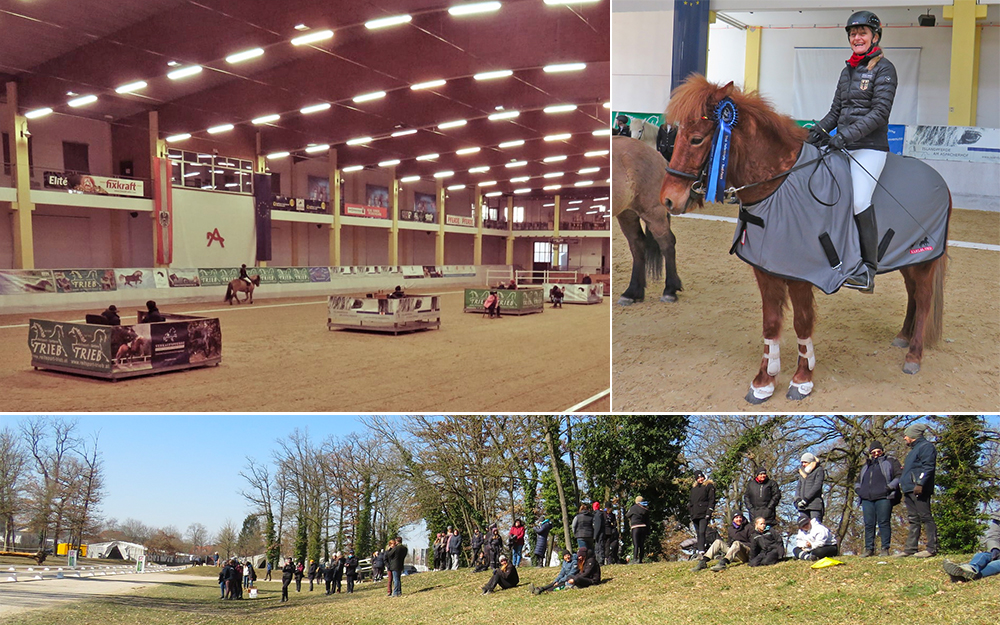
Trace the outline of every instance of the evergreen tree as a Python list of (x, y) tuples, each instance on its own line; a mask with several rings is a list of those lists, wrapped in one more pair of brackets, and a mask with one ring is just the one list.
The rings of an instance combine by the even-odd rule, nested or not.
[(940, 490), (934, 508), (939, 540), (939, 549), (946, 552), (976, 552), (982, 528), (983, 506), (997, 496), (997, 490), (988, 479), (982, 468), (982, 454), (986, 440), (985, 421), (982, 417), (969, 415), (956, 415), (935, 418), (941, 432), (937, 442), (938, 456), (936, 483)]

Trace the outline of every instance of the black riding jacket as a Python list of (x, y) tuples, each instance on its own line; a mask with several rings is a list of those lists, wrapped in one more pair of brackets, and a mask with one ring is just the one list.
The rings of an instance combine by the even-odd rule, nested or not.
[(880, 52), (875, 56), (866, 57), (854, 68), (847, 64), (840, 76), (830, 111), (817, 125), (829, 132), (836, 127), (838, 134), (843, 135), (846, 149), (872, 149), (882, 151), (889, 151), (887, 134), (888, 122), (897, 86), (896, 68)]

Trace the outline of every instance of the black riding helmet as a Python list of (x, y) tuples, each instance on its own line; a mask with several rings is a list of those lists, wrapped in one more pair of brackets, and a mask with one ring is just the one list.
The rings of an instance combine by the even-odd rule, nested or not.
[(629, 119), (626, 115), (622, 114), (619, 114), (616, 119), (617, 123), (624, 125), (629, 123)]
[(870, 28), (874, 34), (878, 36), (879, 43), (881, 43), (882, 33), (881, 23), (877, 15), (869, 11), (864, 10), (853, 13), (848, 20), (845, 27), (845, 31), (849, 34), (852, 27), (857, 26), (866, 26)]

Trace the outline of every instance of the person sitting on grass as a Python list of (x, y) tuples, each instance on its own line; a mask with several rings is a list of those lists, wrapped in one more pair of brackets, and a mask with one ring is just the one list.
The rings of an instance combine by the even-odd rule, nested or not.
[(826, 557), (838, 556), (839, 550), (836, 538), (830, 530), (821, 524), (818, 519), (802, 518), (799, 523), (800, 529), (796, 536), (796, 546), (792, 551), (796, 559), (809, 560), (820, 560)]
[(493, 591), (498, 585), (502, 589), (507, 589), (515, 587), (519, 584), (519, 576), (516, 568), (510, 563), (505, 555), (499, 555), (499, 566), (493, 574), (490, 580), (482, 589), (482, 594), (485, 595)]
[(975, 554), (968, 563), (958, 564), (946, 558), (943, 564), (944, 571), (949, 575), (952, 582), (960, 582), (971, 581), (1000, 574), (1000, 513), (993, 515), (988, 525), (985, 537), (986, 551)]
[(575, 559), (570, 551), (564, 550), (562, 554), (562, 564), (559, 572), (551, 584), (540, 587), (536, 587), (532, 584), (529, 585), (530, 592), (534, 595), (539, 595), (544, 592), (560, 589), (564, 588), (567, 581), (580, 573)]
[(577, 554), (577, 566), (580, 572), (567, 581), (567, 588), (585, 588), (591, 586), (600, 584), (601, 580), (601, 568), (593, 551), (586, 548), (581, 548)]
[(719, 563), (712, 567), (712, 571), (722, 571), (732, 562), (738, 560), (745, 563), (749, 561), (750, 556), (751, 530), (750, 525), (742, 514), (738, 513), (733, 516), (731, 524), (727, 527), (728, 547), (721, 538), (714, 541), (705, 553), (699, 560), (693, 571), (706, 570), (708, 562), (725, 551), (725, 555), (721, 557)]
[(767, 526), (767, 520), (763, 517), (759, 517), (755, 520), (754, 533), (752, 531), (749, 566), (753, 567), (777, 564), (782, 556), (783, 540), (776, 528)]

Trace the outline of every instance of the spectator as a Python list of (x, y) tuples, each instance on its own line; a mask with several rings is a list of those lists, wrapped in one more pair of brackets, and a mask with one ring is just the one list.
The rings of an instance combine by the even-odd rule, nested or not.
[(516, 519), (512, 527), (509, 532), (509, 543), (511, 551), (511, 564), (516, 568), (520, 566), (522, 558), (522, 552), (525, 540), (525, 527), (524, 522), (520, 519)]
[(594, 541), (594, 532), (592, 511), (586, 504), (582, 504), (574, 518), (571, 525), (572, 532), (577, 542), (577, 547), (582, 548), (593, 549)]
[(576, 560), (573, 554), (566, 549), (562, 555), (562, 564), (559, 572), (551, 584), (541, 587), (536, 587), (532, 584), (529, 585), (529, 589), (532, 594), (538, 595), (544, 592), (563, 588), (568, 580), (579, 573)]
[(511, 564), (505, 555), (499, 556), (499, 566), (494, 572), (491, 578), (482, 589), (482, 594), (488, 594), (492, 591), (499, 585), (501, 589), (507, 589), (515, 587), (519, 584), (519, 576), (516, 567)]
[(832, 532), (817, 519), (805, 518), (799, 521), (799, 531), (795, 537), (796, 543), (793, 553), (796, 559), (819, 561), (826, 557), (832, 557), (838, 555), (839, 551), (836, 539)]
[(883, 446), (878, 442), (872, 442), (869, 451), (869, 458), (863, 466), (855, 490), (860, 499), (862, 509), (865, 532), (865, 550), (861, 557), (875, 556), (875, 543), (876, 525), (881, 539), (881, 556), (888, 556), (891, 542), (891, 508), (899, 500), (895, 498), (899, 491), (901, 467), (896, 459), (885, 456)]
[(296, 585), (296, 592), (301, 592), (301, 583), (304, 576), (305, 570), (304, 562), (300, 561), (295, 565), (295, 573), (294, 577)]
[(404, 298), (405, 294), (400, 285), (396, 285), (393, 292), (389, 293), (387, 297), (395, 299), (396, 298)]
[(433, 569), (439, 571), (444, 569), (443, 563), (445, 558), (445, 545), (444, 534), (439, 532), (436, 536), (432, 547), (434, 560), (433, 565)]
[(107, 325), (116, 326), (120, 325), (120, 318), (118, 314), (116, 306), (112, 304), (106, 310), (101, 313), (101, 315), (106, 321)]
[(517, 283), (515, 278), (512, 278), (508, 284), (507, 286), (507, 290), (516, 290), (517, 288)]
[(287, 558), (286, 563), (282, 569), (282, 593), (281, 602), (288, 602), (288, 588), (294, 576), (296, 568), (292, 561), (292, 557)]
[(946, 559), (943, 564), (944, 571), (949, 575), (952, 582), (970, 581), (1000, 574), (1000, 514), (994, 514), (988, 525), (985, 538), (986, 550), (975, 554), (967, 564), (958, 564)]
[[(936, 556), (937, 552), (937, 531), (930, 504), (931, 497), (933, 493), (936, 464), (936, 447), (923, 436), (928, 425), (920, 423), (909, 425), (904, 431), (904, 442), (911, 448), (905, 460), (900, 484), (908, 514), (909, 530), (904, 551), (898, 557), (914, 556), (923, 558)], [(926, 534), (926, 550), (917, 551), (921, 535), (921, 526)]]
[(498, 530), (495, 526), (491, 528), (491, 534), (489, 539), (487, 542), (487, 558), (490, 563), (491, 569), (496, 570), (499, 566), (499, 559), (502, 553), (503, 547), (503, 541)]
[(769, 479), (766, 468), (761, 467), (757, 469), (755, 477), (747, 483), (743, 500), (746, 508), (752, 519), (763, 516), (769, 526), (777, 525), (776, 510), (781, 498), (780, 488), (775, 481)]
[(534, 567), (541, 567), (545, 566), (545, 555), (547, 547), (548, 538), (553, 526), (552, 522), (546, 518), (538, 526), (532, 529), (535, 535), (535, 544), (533, 552), (534, 562)]
[(334, 593), (342, 593), (343, 579), (346, 562), (346, 558), (339, 550), (335, 555), (335, 559), (333, 563), (334, 570), (334, 574), (332, 582), (332, 589)]
[(775, 527), (768, 527), (766, 519), (759, 516), (755, 521), (754, 530), (751, 535), (751, 541), (749, 566), (753, 567), (777, 564), (781, 560), (783, 549), (783, 543), (782, 538)]
[(483, 547), (486, 539), (480, 529), (476, 527), (471, 538), (471, 549), (472, 551), (471, 560), (474, 566), (478, 564)]
[(269, 559), (266, 563), (266, 574), (264, 580), (265, 581), (271, 581), (271, 576), (273, 567), (272, 563)]
[(353, 549), (349, 550), (347, 558), (345, 560), (345, 574), (347, 581), (347, 594), (353, 594), (355, 582), (358, 576), (358, 568), (359, 562), (355, 554)]
[(385, 566), (384, 551), (378, 550), (372, 554), (373, 581), (377, 582), (383, 580)]
[(592, 284), (592, 280), (591, 275), (587, 274), (583, 276), (581, 284)]
[(707, 566), (708, 562), (721, 554), (725, 554), (720, 558), (719, 563), (712, 567), (712, 570), (718, 572), (726, 569), (729, 564), (737, 560), (746, 563), (750, 560), (751, 527), (742, 514), (738, 513), (733, 518), (731, 523), (727, 528), (728, 545), (720, 539), (715, 540), (692, 570), (697, 571), (704, 570)]
[(593, 520), (594, 540), (594, 552), (599, 564), (603, 563), (605, 546), (606, 517), (598, 501), (592, 504), (593, 511), (592, 516)]
[(317, 573), (317, 565), (315, 561), (310, 559), (308, 569), (309, 591), (313, 591), (314, 581), (316, 577)]
[(714, 484), (711, 480), (707, 480), (705, 474), (700, 471), (696, 474), (696, 480), (689, 494), (688, 511), (696, 532), (696, 543), (695, 550), (700, 557), (707, 550), (706, 533), (710, 519), (714, 514), (714, 508), (716, 504), (716, 494)]
[(567, 582), (567, 588), (585, 588), (591, 586), (600, 584), (601, 580), (601, 568), (592, 550), (584, 548), (580, 548), (577, 554), (577, 566), (579, 570), (578, 574), (570, 578)]
[(336, 572), (336, 560), (331, 561), (327, 561), (324, 571), (325, 595), (331, 595), (334, 591), (334, 579)]
[(642, 496), (635, 497), (635, 503), (628, 511), (625, 516), (629, 521), (633, 547), (633, 554), (632, 563), (642, 563), (645, 555), (645, 540), (649, 533), (649, 519), (648, 502), (645, 501)]
[(387, 565), (392, 583), (392, 596), (401, 596), (401, 578), (408, 549), (402, 542), (402, 538), (398, 536), (394, 538), (395, 545), (386, 553)]
[(491, 290), (484, 301), (484, 307), (488, 314), (489, 319), (495, 317), (500, 319), (499, 303), (500, 301), (499, 296), (496, 290)]
[(610, 506), (606, 505), (604, 511), (607, 520), (605, 534), (605, 552), (606, 560), (601, 564), (617, 564), (618, 562), (620, 532), (618, 526), (617, 518)]
[(225, 567), (219, 571), (218, 578), (218, 583), (220, 587), (220, 599), (226, 599), (226, 572)]
[(247, 559), (243, 566), (243, 588), (248, 588), (251, 586), (252, 578), (255, 579), (253, 568), (251, 561)]
[(557, 285), (553, 285), (549, 293), (550, 302), (553, 304), (553, 308), (556, 307), (562, 307), (565, 292)]
[(142, 322), (150, 323), (167, 321), (166, 319), (160, 312), (155, 301), (151, 300), (146, 302), (147, 312)]
[(447, 551), (450, 562), (450, 566), (451, 570), (458, 570), (460, 562), (460, 558), (462, 547), (462, 539), (460, 530), (456, 529), (448, 540)]
[(801, 458), (795, 504), (801, 518), (814, 518), (823, 521), (825, 509), (822, 490), (825, 477), (825, 471), (816, 456), (807, 452)]

